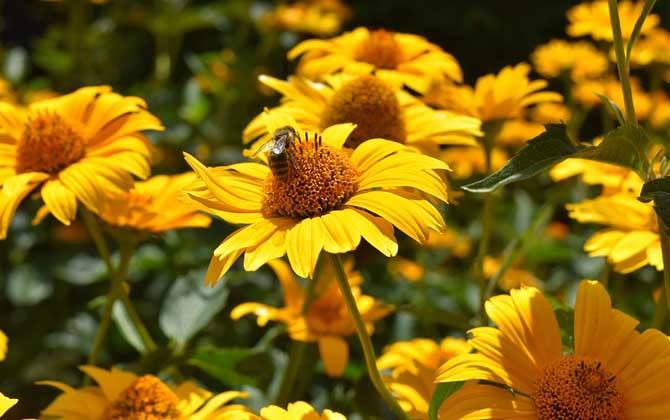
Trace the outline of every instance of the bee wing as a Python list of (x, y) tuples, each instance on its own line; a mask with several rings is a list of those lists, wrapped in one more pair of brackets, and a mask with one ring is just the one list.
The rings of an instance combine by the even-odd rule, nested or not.
[(275, 139), (271, 148), (274, 154), (279, 154), (283, 153), (286, 148), (287, 142), (287, 140), (285, 136), (281, 136), (281, 137)]
[(275, 142), (271, 139), (260, 146), (258, 147), (251, 157), (254, 158), (263, 153), (266, 153), (272, 150), (275, 146)]

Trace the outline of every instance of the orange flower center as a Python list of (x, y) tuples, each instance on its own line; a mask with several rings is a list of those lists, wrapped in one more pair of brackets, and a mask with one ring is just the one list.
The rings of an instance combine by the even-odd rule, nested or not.
[(355, 53), (355, 59), (361, 61), (369, 63), (380, 69), (396, 69), (401, 62), (402, 56), (400, 47), (394, 37), (393, 33), (382, 29), (369, 32), (368, 38), (357, 46)]
[(84, 157), (85, 153), (85, 143), (80, 133), (55, 112), (45, 111), (28, 118), (17, 147), (16, 171), (20, 173), (29, 172), (44, 172), (50, 174), (55, 174)]
[(180, 417), (177, 407), (179, 399), (170, 388), (159, 379), (152, 375), (146, 375), (139, 378), (132, 384), (113, 402), (108, 406), (102, 420), (175, 420)]
[(589, 418), (607, 420), (623, 419), (624, 413), (624, 399), (619, 389), (616, 376), (603, 367), (599, 361), (590, 358), (578, 356), (567, 356), (559, 359), (545, 368), (536, 384), (536, 390), (532, 396), (536, 406), (539, 419), (585, 419)]
[(348, 159), (341, 151), (320, 144), (320, 142), (295, 139), (286, 150), (286, 157), (288, 169), (288, 175), (283, 179), (271, 175), (267, 178), (265, 189), (264, 212), (269, 216), (282, 216), (300, 219), (320, 216), (343, 205), (351, 195), (355, 192), (356, 182), (358, 174)]
[(401, 106), (393, 89), (380, 79), (370, 75), (364, 75), (348, 82), (335, 91), (324, 111), (321, 120), (322, 128), (341, 123), (356, 123), (357, 127), (346, 142), (345, 147), (354, 148), (364, 141), (373, 138), (383, 138), (400, 142), (404, 142), (406, 138), (405, 125)]

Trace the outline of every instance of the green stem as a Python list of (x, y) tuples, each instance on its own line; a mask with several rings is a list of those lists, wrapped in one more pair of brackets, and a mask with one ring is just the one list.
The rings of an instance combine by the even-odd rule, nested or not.
[[(276, 405), (283, 407), (292, 400), (291, 398), (302, 363), (309, 345), (307, 342), (293, 340), (289, 352), (289, 359), (276, 400)], [(307, 315), (310, 305), (314, 298), (317, 285), (321, 279), (324, 260), (323, 256), (320, 256), (316, 266), (313, 279), (309, 280), (305, 289), (303, 304), (301, 309), (301, 313), (304, 318)]]
[(486, 193), (485, 201), (482, 212), (481, 229), (481, 235), (478, 246), (477, 252), (474, 263), (475, 274), (479, 282), (480, 290), (480, 303), (479, 312), (481, 325), (487, 324), (487, 316), (485, 310), (485, 306), (488, 282), (484, 272), (484, 262), (485, 258), (488, 254), (491, 240), (493, 224), (493, 212), (496, 196), (496, 192)]
[(408, 418), (396, 400), (386, 387), (377, 368), (375, 352), (369, 335), (367, 329), (358, 309), (355, 298), (350, 287), (346, 274), (339, 255), (332, 254), (328, 254), (334, 268), (335, 274), (335, 278), (354, 322), (355, 327), (363, 352), (369, 377), (375, 388), (382, 398), (399, 419), (407, 420)]
[(633, 124), (637, 122), (636, 118), (632, 93), (629, 75), (629, 70), (628, 61), (625, 54), (624, 46), (618, 10), (617, 0), (608, 0), (610, 18), (613, 34), (614, 48), (616, 56), (619, 77), (622, 87), (626, 113), (626, 122)]
[(654, 312), (651, 324), (651, 327), (662, 331), (668, 312), (668, 302), (665, 291), (663, 292), (656, 303)]
[(667, 228), (662, 221), (658, 218), (659, 232), (664, 266), (663, 271), (663, 275), (664, 289), (665, 299), (668, 311), (670, 311), (670, 239), (668, 236)]

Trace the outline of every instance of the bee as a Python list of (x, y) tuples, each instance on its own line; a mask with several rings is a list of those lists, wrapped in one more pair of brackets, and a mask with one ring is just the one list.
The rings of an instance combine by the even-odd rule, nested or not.
[(286, 181), (289, 174), (289, 151), (294, 141), (299, 140), (299, 136), (295, 129), (290, 126), (286, 126), (276, 130), (273, 134), (272, 138), (257, 149), (253, 156), (257, 156), (261, 153), (268, 153), (268, 161), (274, 177), (282, 181)]

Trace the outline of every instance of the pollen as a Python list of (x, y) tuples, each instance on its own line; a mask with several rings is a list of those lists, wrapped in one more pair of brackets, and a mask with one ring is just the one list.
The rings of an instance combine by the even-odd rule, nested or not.
[(343, 152), (321, 144), (320, 140), (308, 141), (295, 140), (287, 150), (288, 176), (284, 179), (276, 178), (271, 174), (266, 181), (265, 190), (265, 199), (263, 205), (264, 212), (269, 216), (281, 216), (302, 219), (319, 216), (336, 209), (340, 208), (355, 191), (358, 174)]
[(536, 384), (536, 390), (533, 395), (539, 419), (545, 420), (582, 419), (616, 420), (624, 418), (624, 400), (619, 388), (616, 376), (603, 367), (600, 361), (589, 358), (577, 356), (567, 356), (556, 361), (545, 368)]
[(32, 172), (42, 172), (50, 174), (55, 174), (84, 157), (85, 153), (85, 143), (80, 133), (56, 113), (45, 111), (37, 114), (27, 120), (17, 147), (16, 169), (17, 173)]
[(399, 142), (404, 142), (406, 138), (406, 132), (403, 112), (396, 95), (392, 88), (382, 80), (370, 75), (363, 75), (346, 83), (336, 90), (325, 109), (321, 119), (322, 128), (341, 123), (356, 123), (357, 127), (347, 140), (346, 147), (354, 148), (364, 141), (373, 138), (382, 138)]
[(102, 420), (175, 420), (179, 418), (179, 413), (177, 407), (179, 399), (171, 389), (157, 377), (152, 375), (146, 375), (139, 378), (124, 391), (121, 394), (117, 399), (108, 406)]
[(357, 60), (369, 63), (380, 69), (393, 69), (397, 68), (401, 61), (402, 57), (402, 52), (392, 32), (381, 29), (370, 32), (368, 38), (359, 44), (355, 52), (355, 57)]

